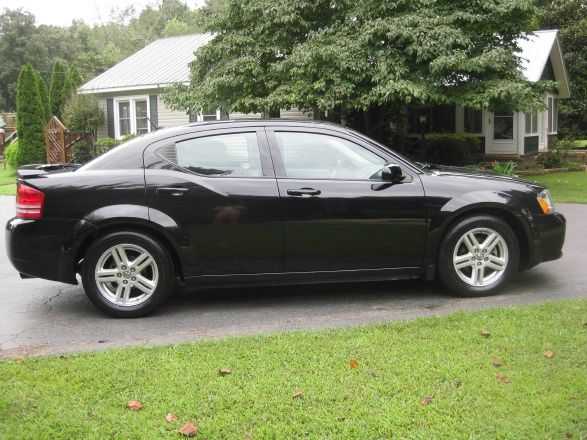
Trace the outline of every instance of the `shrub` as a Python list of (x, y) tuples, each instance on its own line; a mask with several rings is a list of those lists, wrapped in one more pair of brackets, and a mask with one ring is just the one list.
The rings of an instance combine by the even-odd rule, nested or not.
[(104, 111), (98, 105), (96, 98), (91, 95), (72, 95), (66, 102), (63, 109), (63, 122), (69, 131), (74, 132), (95, 133), (98, 127), (102, 125), (104, 121)]
[(105, 138), (98, 138), (95, 143), (95, 151), (96, 155), (100, 155), (119, 145), (120, 143), (121, 142), (113, 138), (107, 137), (103, 137)]
[(63, 102), (63, 90), (67, 76), (65, 64), (60, 59), (55, 59), (52, 66), (51, 83), (50, 82), (49, 99), (50, 107), (52, 115), (55, 115), (61, 119), (61, 113)]
[(478, 151), (480, 142), (476, 136), (466, 133), (433, 133), (426, 136), (425, 161), (439, 164), (461, 166), (467, 164), (470, 160), (470, 156)]
[(496, 173), (509, 176), (513, 175), (518, 165), (514, 162), (512, 161), (504, 162), (500, 162), (494, 161), (492, 164), (492, 171)]
[(562, 163), (562, 167), (567, 168), (569, 172), (570, 171), (584, 171), (585, 167), (583, 163), (577, 162), (570, 161)]
[(133, 139), (137, 137), (137, 135), (132, 133), (129, 133), (122, 138), (121, 142), (126, 142)]
[(558, 168), (562, 165), (562, 160), (560, 156), (557, 151), (552, 151), (538, 156), (537, 161), (540, 164), (544, 166), (544, 168)]
[(4, 154), (5, 163), (10, 169), (15, 170), (18, 168), (18, 163), (19, 145), (19, 141), (17, 140), (13, 142), (5, 149)]
[(83, 164), (88, 162), (94, 158), (93, 147), (91, 143), (84, 141), (80, 141), (73, 144), (70, 151), (71, 159), (74, 163), (78, 163)]

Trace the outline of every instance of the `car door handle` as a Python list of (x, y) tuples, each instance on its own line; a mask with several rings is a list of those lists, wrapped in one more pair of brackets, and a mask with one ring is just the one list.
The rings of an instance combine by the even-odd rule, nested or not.
[(166, 194), (171, 195), (177, 197), (177, 196), (181, 196), (190, 191), (189, 190), (188, 188), (176, 187), (162, 187), (156, 189), (156, 193), (159, 194)]
[(311, 188), (301, 188), (299, 189), (289, 189), (287, 190), (287, 194), (291, 196), (305, 196), (303, 195), (314, 196), (319, 195), (321, 194), (321, 190), (319, 190)]

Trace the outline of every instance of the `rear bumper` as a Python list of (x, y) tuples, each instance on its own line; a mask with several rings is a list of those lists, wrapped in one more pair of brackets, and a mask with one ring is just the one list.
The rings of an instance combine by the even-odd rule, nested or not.
[(76, 257), (77, 251), (84, 238), (97, 230), (95, 226), (84, 220), (61, 220), (52, 219), (30, 220), (13, 218), (6, 225), (5, 235), (7, 255), (13, 266), (24, 277), (34, 277), (73, 284), (77, 284), (75, 273)]
[(527, 268), (532, 267), (542, 262), (558, 259), (562, 256), (562, 248), (564, 244), (566, 231), (566, 220), (564, 216), (559, 213), (548, 215), (542, 215), (534, 216), (531, 227), (532, 233), (529, 259)]

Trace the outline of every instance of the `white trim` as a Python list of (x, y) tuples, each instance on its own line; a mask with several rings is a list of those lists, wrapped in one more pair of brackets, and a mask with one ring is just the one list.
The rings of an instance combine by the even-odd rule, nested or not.
[[(139, 90), (146, 90), (159, 89), (167, 87), (172, 85), (176, 83), (165, 83), (161, 84), (142, 85), (132, 86), (127, 86), (107, 88), (99, 88), (85, 89), (81, 87), (77, 89), (77, 93), (82, 94), (101, 94), (110, 93), (129, 92)], [(189, 82), (180, 83), (184, 85), (189, 85)]]
[(548, 128), (549, 124), (555, 121), (551, 121), (551, 111), (548, 104), (551, 98), (554, 102), (558, 100), (558, 95), (551, 93), (547, 93), (545, 103), (547, 108), (546, 112), (546, 131), (547, 135), (558, 134), (558, 108), (559, 106), (557, 101), (556, 106), (556, 112), (552, 113), (555, 116), (556, 124), (552, 124), (554, 129), (553, 131), (549, 131)]
[(149, 95), (136, 95), (132, 96), (122, 96), (113, 98), (114, 122), (115, 139), (120, 139), (124, 136), (120, 134), (119, 104), (121, 102), (130, 102), (130, 134), (136, 134), (136, 101), (146, 101), (147, 105), (147, 132), (151, 132), (151, 125), (150, 121), (151, 117), (150, 110), (150, 100)]

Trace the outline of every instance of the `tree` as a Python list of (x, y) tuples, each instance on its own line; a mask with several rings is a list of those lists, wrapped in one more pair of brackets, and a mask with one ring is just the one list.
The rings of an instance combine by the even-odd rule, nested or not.
[(40, 74), (36, 74), (36, 79), (39, 96), (41, 100), (44, 112), (45, 120), (46, 124), (51, 118), (51, 112), (47, 90), (45, 82)]
[(76, 93), (76, 86), (73, 78), (70, 73), (66, 78), (65, 82), (63, 86), (61, 100), (63, 104), (64, 105), (67, 100), (73, 95)]
[(63, 90), (67, 77), (65, 64), (60, 59), (55, 59), (53, 63), (51, 78), (50, 91), (49, 98), (52, 115), (54, 115), (60, 118), (61, 114), (63, 99)]
[(44, 130), (46, 116), (38, 89), (37, 75), (33, 69), (31, 64), (27, 63), (21, 70), (18, 80), (17, 87), (17, 128), (19, 139), (19, 150), (17, 160), (18, 165), (34, 163), (45, 163)]
[(69, 74), (76, 89), (80, 86), (83, 85), (84, 81), (82, 76), (77, 68), (75, 64), (71, 64)]
[(73, 94), (66, 101), (63, 110), (63, 122), (69, 131), (77, 131), (87, 133), (91, 133), (95, 136), (96, 131), (104, 122), (105, 117), (104, 112), (99, 106), (95, 97), (91, 95), (81, 94)]
[(587, 137), (587, 0), (542, 0), (539, 2), (542, 14), (539, 18), (541, 28), (550, 29), (559, 29), (562, 48), (571, 86), (571, 99), (560, 101), (559, 133), (576, 137)]
[(227, 6), (202, 11), (205, 29), (219, 35), (199, 51), (191, 67), (190, 86), (173, 86), (163, 98), (171, 107), (194, 111), (204, 106), (221, 107), (228, 111), (265, 112), (290, 106), (330, 113), (366, 109), (386, 105), (435, 103), (460, 105), (477, 108), (523, 110), (538, 107), (541, 91), (552, 84), (528, 82), (520, 72), (516, 41), (531, 25), (536, 12), (532, 0), (498, 0), (483, 3), (454, 0), (439, 2), (400, 0), (393, 2), (370, 0), (359, 2), (349, 0), (333, 1), (285, 0), (268, 4), (263, 0), (233, 0)]

